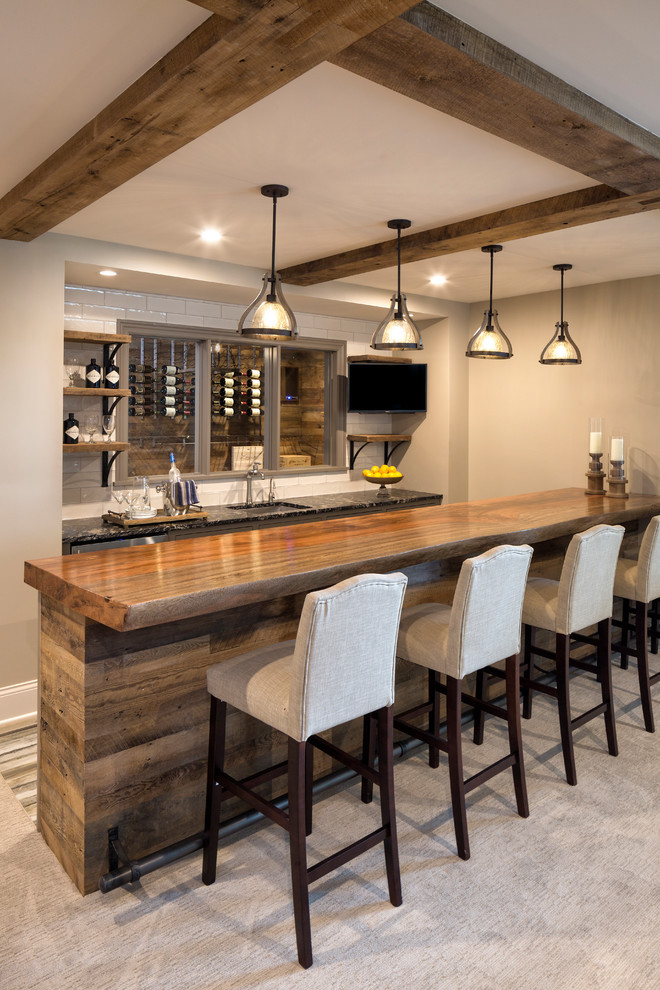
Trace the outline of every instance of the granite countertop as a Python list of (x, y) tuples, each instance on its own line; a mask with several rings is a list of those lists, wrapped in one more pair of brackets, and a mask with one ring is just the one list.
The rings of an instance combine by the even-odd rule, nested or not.
[(155, 523), (145, 520), (144, 524), (127, 527), (106, 523), (99, 517), (63, 520), (62, 539), (64, 543), (92, 543), (119, 538), (148, 536), (175, 531), (199, 530), (201, 534), (205, 528), (231, 526), (245, 528), (245, 523), (253, 523), (257, 529), (260, 524), (283, 520), (307, 521), (323, 514), (336, 515), (396, 509), (441, 503), (444, 496), (432, 493), (390, 488), (386, 498), (377, 496), (380, 489), (374, 486), (373, 490), (288, 498), (271, 507), (268, 503), (259, 503), (251, 507), (226, 505), (204, 507), (209, 517), (201, 519), (190, 518), (184, 522), (167, 521)]

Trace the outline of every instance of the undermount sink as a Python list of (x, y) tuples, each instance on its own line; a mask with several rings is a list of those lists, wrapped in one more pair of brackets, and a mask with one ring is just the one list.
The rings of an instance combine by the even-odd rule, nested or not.
[(278, 501), (270, 503), (256, 503), (250, 506), (244, 503), (240, 504), (227, 506), (227, 508), (238, 511), (258, 514), (270, 512), (276, 512), (282, 509), (291, 508), (301, 509), (306, 507), (297, 504), (284, 501)]

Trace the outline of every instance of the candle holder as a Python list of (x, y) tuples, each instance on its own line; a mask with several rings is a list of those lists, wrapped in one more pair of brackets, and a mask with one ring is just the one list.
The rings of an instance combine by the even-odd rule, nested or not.
[(587, 478), (587, 487), (584, 494), (604, 494), (604, 483), (605, 473), (602, 469), (601, 461), (602, 453), (590, 453), (590, 459), (589, 469), (585, 474)]
[(589, 469), (586, 473), (587, 483), (585, 494), (604, 494), (604, 482), (605, 474), (601, 462), (603, 454), (602, 439), (602, 419), (598, 417), (591, 417), (589, 421), (589, 452), (590, 460)]
[(622, 499), (627, 499), (629, 496), (625, 489), (628, 481), (624, 473), (624, 438), (620, 436), (613, 436), (611, 440), (610, 463), (610, 469), (608, 477), (608, 488), (607, 497)]

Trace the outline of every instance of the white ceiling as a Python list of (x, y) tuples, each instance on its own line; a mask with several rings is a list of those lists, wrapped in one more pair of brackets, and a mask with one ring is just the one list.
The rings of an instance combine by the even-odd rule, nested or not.
[[(286, 183), (292, 192), (278, 207), (278, 262), (281, 267), (392, 237), (385, 223), (390, 217), (409, 217), (418, 230), (592, 185), (587, 178), (328, 64), (323, 64), (159, 163), (56, 227), (56, 232), (262, 268), (269, 264), (271, 203), (258, 194), (262, 183)], [(3, 154), (0, 158), (0, 193), (4, 193), (208, 15), (187, 0), (32, 0), (28, 3), (0, 0), (0, 88), (13, 96), (0, 105)], [(650, 0), (558, 0), (549, 5), (522, 0), (436, 0), (441, 7), (640, 124), (660, 134), (660, 63), (656, 51), (660, 28), (660, 3)], [(660, 273), (660, 211), (508, 242), (495, 262), (495, 298), (557, 288), (556, 262), (573, 263), (566, 286)], [(406, 293), (466, 302), (481, 300), (487, 293), (488, 259), (477, 250), (403, 266), (402, 281)], [(392, 269), (348, 279), (353, 284), (392, 289), (396, 274)], [(199, 230), (208, 225), (220, 228), (224, 239), (212, 248), (200, 241)], [(445, 274), (447, 285), (435, 288), (428, 283), (433, 274)]]

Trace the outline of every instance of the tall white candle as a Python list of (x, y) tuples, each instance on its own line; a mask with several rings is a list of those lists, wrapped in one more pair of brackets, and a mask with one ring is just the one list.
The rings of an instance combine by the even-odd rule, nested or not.
[(589, 449), (589, 453), (594, 454), (602, 453), (602, 432), (590, 432)]
[(623, 438), (612, 438), (611, 443), (611, 461), (623, 461)]

